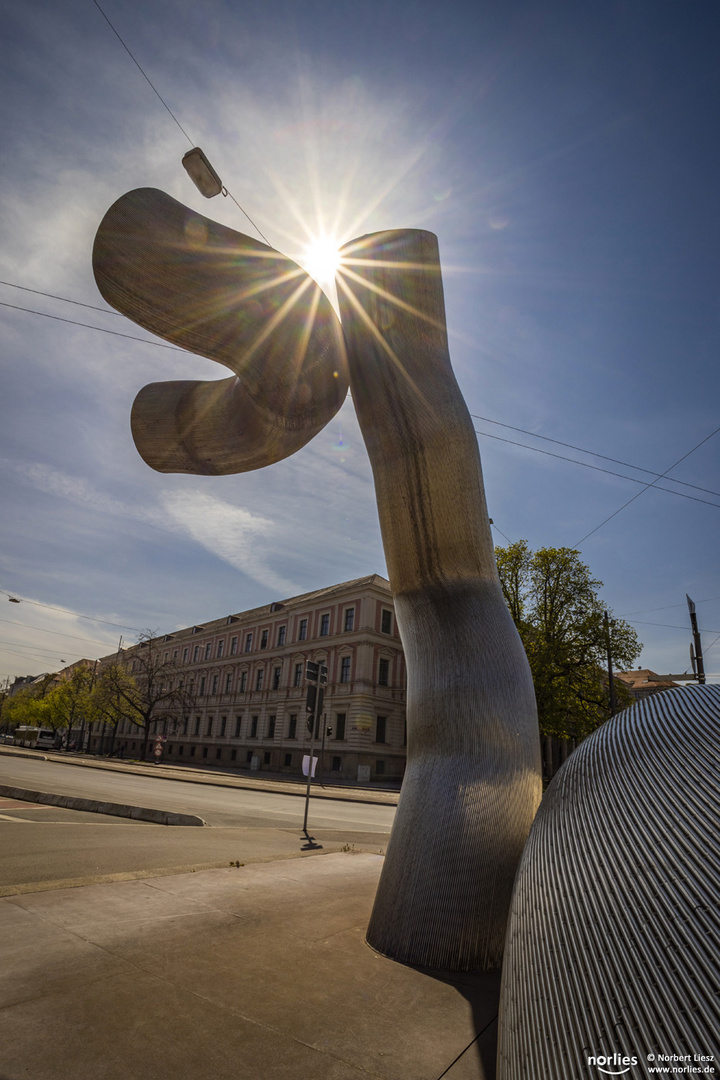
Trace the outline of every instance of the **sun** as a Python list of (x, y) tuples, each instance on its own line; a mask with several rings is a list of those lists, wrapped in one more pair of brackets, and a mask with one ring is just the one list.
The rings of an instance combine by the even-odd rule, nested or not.
[(335, 237), (325, 234), (314, 238), (308, 244), (304, 250), (300, 261), (303, 266), (319, 285), (324, 286), (332, 285), (341, 262), (340, 253), (340, 244)]

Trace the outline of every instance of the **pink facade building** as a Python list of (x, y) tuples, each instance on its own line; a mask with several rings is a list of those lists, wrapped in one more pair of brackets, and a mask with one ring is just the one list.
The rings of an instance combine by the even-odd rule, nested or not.
[[(157, 723), (158, 733), (166, 734), (162, 759), (168, 763), (260, 770), (299, 775), (311, 741), (307, 722), (305, 669), (307, 661), (322, 662), (327, 668), (321, 745), (316, 744), (322, 775), (352, 781), (402, 777), (405, 764), (405, 666), (388, 580), (372, 575), (192, 626), (154, 640), (153, 644), (187, 687), (193, 687), (192, 705)], [(140, 729), (126, 720), (119, 724), (116, 743), (127, 757), (139, 753), (143, 741)], [(143, 646), (133, 646), (122, 654), (132, 672), (134, 654)]]

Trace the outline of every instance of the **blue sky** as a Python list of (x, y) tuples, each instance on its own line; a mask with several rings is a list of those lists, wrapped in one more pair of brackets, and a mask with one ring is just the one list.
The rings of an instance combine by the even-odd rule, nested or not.
[[(650, 483), (720, 426), (720, 202), (717, 197), (720, 15), (713, 3), (646, 0), (444, 3), (314, 2), (274, 3), (101, 0), (102, 7), (185, 130), (206, 151), (226, 186), (276, 247), (297, 258), (317, 231), (334, 230), (343, 241), (382, 228), (422, 227), (439, 235), (453, 365), (471, 412), (480, 430)], [(132, 398), (148, 380), (224, 376), (209, 361), (3, 306), (0, 310), (1, 411), (0, 589), (24, 601), (0, 608), (0, 679), (57, 668), (61, 661), (102, 655), (143, 629), (166, 631), (367, 573), (385, 572), (370, 471), (350, 400), (321, 434), (293, 458), (256, 473), (217, 478), (156, 475), (137, 456), (128, 428)], [(151, 336), (108, 310), (93, 281), (90, 260), (94, 231), (111, 202), (133, 187), (154, 186), (241, 232), (253, 230), (230, 199), (203, 200), (179, 164), (189, 144), (91, 0), (5, 5), (0, 53), (1, 180), (0, 302), (150, 340)], [(711, 438), (657, 483), (676, 492), (648, 490), (595, 532), (595, 528), (641, 489), (641, 484), (478, 435), (497, 543), (524, 538), (533, 546), (579, 546), (613, 612), (632, 619), (645, 648), (640, 662), (661, 672), (686, 670), (690, 637), (685, 594), (696, 600), (709, 672), (720, 673), (720, 589), (716, 540), (720, 518), (720, 434)], [(506, 424), (628, 463), (623, 466), (500, 426)], [(97, 306), (99, 312), (19, 290), (13, 284)]]

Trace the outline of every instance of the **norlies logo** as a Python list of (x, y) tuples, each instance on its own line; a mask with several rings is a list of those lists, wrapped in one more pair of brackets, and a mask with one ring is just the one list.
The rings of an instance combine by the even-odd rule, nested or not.
[(636, 1056), (626, 1056), (616, 1053), (611, 1056), (599, 1055), (588, 1056), (587, 1063), (596, 1067), (598, 1071), (606, 1075), (615, 1076), (619, 1076), (628, 1073), (631, 1067), (637, 1064), (638, 1060)]

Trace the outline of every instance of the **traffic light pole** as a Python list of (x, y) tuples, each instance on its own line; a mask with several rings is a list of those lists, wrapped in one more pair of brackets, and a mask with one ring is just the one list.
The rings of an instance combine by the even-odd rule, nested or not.
[(307, 828), (312, 777), (316, 727), (318, 718), (318, 707), (320, 700), (320, 694), (316, 692), (315, 703), (312, 715), (312, 724), (309, 757), (305, 805), (303, 827), (303, 831), (307, 833)]
[(315, 742), (318, 723), (322, 710), (324, 693), (321, 685), (327, 681), (327, 670), (324, 665), (311, 662), (306, 663), (306, 681), (315, 684), (315, 694), (311, 716), (311, 735), (309, 755), (306, 794), (303, 826), (303, 830), (307, 835), (307, 828), (312, 777)]

